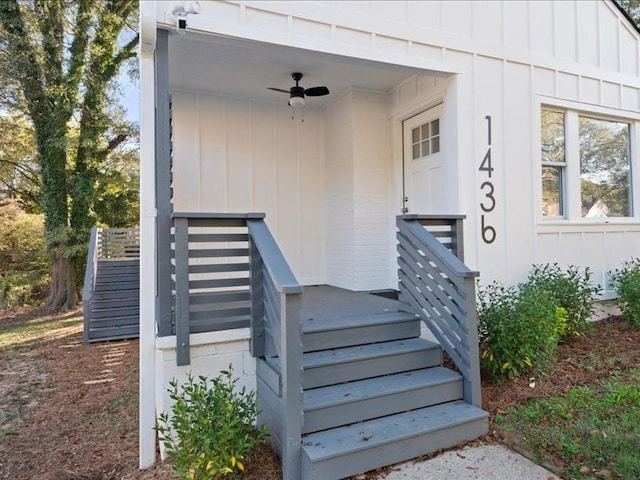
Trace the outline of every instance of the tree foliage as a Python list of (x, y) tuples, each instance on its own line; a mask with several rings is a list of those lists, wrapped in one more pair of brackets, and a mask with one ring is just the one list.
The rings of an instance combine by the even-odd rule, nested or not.
[(109, 154), (127, 141), (129, 134), (118, 130), (108, 117), (106, 109), (109, 89), (123, 64), (135, 55), (138, 36), (129, 25), (137, 14), (137, 0), (2, 0), (0, 6), (0, 96), (4, 109), (16, 115), (22, 114), (33, 128), (39, 184), (39, 202), (45, 217), (45, 238), (51, 270), (52, 285), (47, 306), (53, 309), (69, 308), (77, 302), (76, 273), (84, 260), (84, 253), (89, 231), (96, 221), (95, 204)]
[(624, 10), (625, 10), (638, 27), (640, 27), (640, 0), (615, 0), (618, 5)]

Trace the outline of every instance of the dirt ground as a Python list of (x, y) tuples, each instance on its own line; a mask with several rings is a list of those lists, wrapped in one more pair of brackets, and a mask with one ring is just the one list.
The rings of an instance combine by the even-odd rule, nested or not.
[[(138, 396), (138, 341), (132, 340), (88, 345), (82, 344), (82, 325), (79, 319), (80, 311), (63, 316), (45, 318), (44, 324), (65, 318), (78, 319), (35, 340), (0, 352), (0, 479), (89, 480), (170, 479), (171, 465), (161, 464), (142, 472), (137, 469), (138, 456), (137, 445), (138, 433), (137, 402)], [(560, 346), (557, 366), (547, 375), (536, 379), (524, 378), (496, 386), (485, 385), (483, 391), (484, 406), (493, 416), (509, 406), (537, 396), (566, 391), (570, 386), (586, 384), (605, 376), (614, 368), (620, 370), (640, 366), (640, 331), (613, 317), (598, 323), (593, 334)], [(274, 480), (282, 478), (279, 463), (267, 446), (263, 446), (244, 464), (249, 468), (245, 480)], [(0, 333), (43, 316), (41, 311), (0, 316)], [(493, 429), (483, 441), (500, 441), (500, 434)], [(356, 477), (361, 480), (376, 479), (376, 473)]]

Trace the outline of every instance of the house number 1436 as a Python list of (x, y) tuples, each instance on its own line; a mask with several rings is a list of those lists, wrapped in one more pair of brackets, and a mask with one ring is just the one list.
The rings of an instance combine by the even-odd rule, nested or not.
[(481, 217), (481, 232), (482, 238), (485, 243), (490, 244), (494, 242), (496, 238), (496, 231), (494, 227), (489, 224), (488, 215), (496, 208), (496, 202), (494, 194), (495, 190), (494, 185), (491, 180), (493, 170), (491, 156), (491, 116), (484, 116), (487, 121), (488, 143), (488, 149), (480, 164), (479, 171), (486, 173), (488, 179), (480, 184), (480, 189), (482, 193), (482, 198), (479, 205), (482, 212)]

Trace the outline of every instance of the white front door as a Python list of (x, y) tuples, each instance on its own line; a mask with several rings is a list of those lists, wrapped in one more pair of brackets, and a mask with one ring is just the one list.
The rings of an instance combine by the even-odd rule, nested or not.
[(439, 104), (403, 122), (404, 148), (404, 173), (405, 209), (406, 213), (421, 214), (437, 214), (445, 211), (444, 205), (445, 191), (444, 156), (442, 152), (442, 142), (447, 140), (442, 135), (442, 118), (443, 106)]

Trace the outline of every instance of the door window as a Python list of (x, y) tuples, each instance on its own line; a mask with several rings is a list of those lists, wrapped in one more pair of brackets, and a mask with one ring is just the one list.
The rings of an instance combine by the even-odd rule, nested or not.
[(412, 129), (412, 159), (415, 160), (423, 158), (440, 152), (440, 140), (439, 117)]

